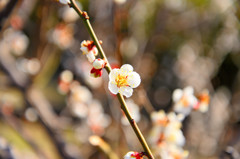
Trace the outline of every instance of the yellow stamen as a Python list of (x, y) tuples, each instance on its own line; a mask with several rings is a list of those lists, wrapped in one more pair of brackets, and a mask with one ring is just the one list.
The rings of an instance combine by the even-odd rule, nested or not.
[(125, 75), (118, 74), (118, 75), (115, 80), (117, 87), (120, 87), (118, 88), (125, 86), (129, 86), (128, 82), (127, 81), (128, 76), (123, 76)]

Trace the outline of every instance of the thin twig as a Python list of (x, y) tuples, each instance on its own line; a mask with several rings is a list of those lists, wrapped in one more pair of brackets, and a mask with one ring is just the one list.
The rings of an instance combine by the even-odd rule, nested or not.
[[(86, 12), (81, 11), (78, 7), (75, 2), (75, 0), (70, 0), (70, 2), (69, 6), (73, 8), (79, 15), (83, 21), (89, 33), (97, 48), (99, 52), (101, 58), (105, 60), (107, 64), (106, 65), (105, 67), (108, 73), (110, 73), (112, 69), (102, 48), (92, 27), (90, 23), (89, 18)], [(154, 157), (146, 141), (136, 123), (130, 114), (128, 108), (122, 95), (123, 94), (117, 93), (118, 99), (121, 104), (121, 108), (124, 112), (133, 129), (145, 152), (149, 159), (154, 159)]]

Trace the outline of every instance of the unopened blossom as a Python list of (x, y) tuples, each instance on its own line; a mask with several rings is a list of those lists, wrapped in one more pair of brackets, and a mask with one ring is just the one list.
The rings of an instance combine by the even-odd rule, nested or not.
[(59, 0), (60, 3), (65, 4), (69, 4), (70, 2), (70, 0)]
[(94, 78), (101, 77), (102, 76), (103, 70), (102, 69), (98, 69), (92, 68), (92, 70), (90, 72), (91, 77), (96, 77)]
[(106, 62), (103, 60), (99, 58), (97, 59), (95, 59), (93, 63), (93, 67), (96, 69), (101, 69), (105, 66)]
[(94, 46), (94, 42), (92, 41), (87, 40), (87, 41), (86, 40), (82, 41), (80, 50), (83, 52), (84, 55), (85, 53), (90, 63), (91, 61), (91, 63), (95, 60), (95, 56), (97, 56), (98, 52), (98, 51), (95, 45)]
[(124, 159), (143, 159), (143, 154), (138, 152), (130, 151), (124, 156)]
[(174, 110), (175, 112), (184, 114), (185, 116), (189, 115), (192, 109), (197, 103), (197, 99), (194, 95), (194, 91), (192, 87), (189, 86), (189, 87), (184, 88), (183, 90), (179, 89), (176, 89), (173, 93), (173, 98), (172, 96), (174, 103)]
[(120, 93), (127, 97), (129, 97), (131, 96), (133, 92), (133, 88), (135, 88), (139, 86), (141, 81), (139, 74), (133, 71), (133, 67), (129, 64), (125, 64), (119, 69), (116, 68), (111, 71), (109, 75), (109, 82), (108, 87), (111, 93), (115, 94)]

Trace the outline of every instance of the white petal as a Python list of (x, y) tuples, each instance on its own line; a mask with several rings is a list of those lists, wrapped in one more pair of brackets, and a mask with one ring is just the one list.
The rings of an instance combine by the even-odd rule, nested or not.
[(187, 88), (186, 86), (183, 90), (184, 94), (189, 95), (193, 95), (194, 94), (194, 90), (193, 87), (189, 86)]
[(121, 87), (120, 89), (120, 93), (123, 93), (121, 94), (127, 97), (127, 98), (131, 96), (132, 96), (133, 90), (131, 87)]
[(115, 81), (115, 80), (119, 73), (119, 69), (114, 69), (110, 72), (109, 77), (110, 82), (111, 81)]
[(80, 50), (84, 53), (82, 54), (87, 54), (89, 50), (88, 49), (87, 47), (81, 47)]
[(139, 74), (135, 72), (130, 72), (128, 75), (128, 84), (133, 88), (135, 88), (139, 86), (141, 82), (141, 79)]
[(111, 81), (109, 81), (108, 86), (109, 89), (111, 93), (116, 94), (119, 92), (119, 89), (116, 84)]
[(133, 67), (129, 64), (126, 64), (122, 65), (120, 69), (124, 72), (129, 72), (133, 71)]
[(59, 2), (63, 4), (67, 4), (71, 2), (68, 0), (59, 0)]
[(86, 55), (88, 59), (88, 61), (92, 63), (95, 59), (95, 57), (93, 53), (90, 52), (86, 54)]
[(174, 102), (178, 102), (181, 98), (183, 95), (183, 91), (181, 89), (177, 89), (175, 90), (174, 90), (172, 98)]

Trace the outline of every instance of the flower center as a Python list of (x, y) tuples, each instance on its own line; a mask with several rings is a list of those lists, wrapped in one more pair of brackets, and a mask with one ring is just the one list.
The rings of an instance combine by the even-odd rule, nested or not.
[(188, 107), (189, 105), (189, 101), (187, 97), (185, 96), (184, 96), (180, 99), (181, 105), (182, 103), (184, 107)]
[(129, 86), (127, 80), (128, 76), (126, 76), (118, 74), (118, 75), (115, 80), (117, 87), (120, 87), (118, 88), (125, 86)]

